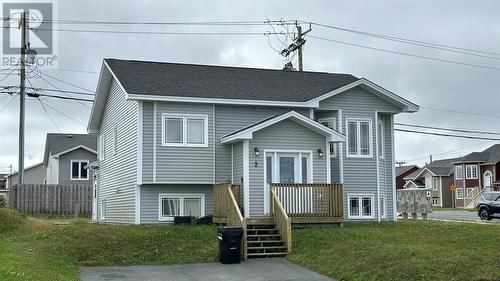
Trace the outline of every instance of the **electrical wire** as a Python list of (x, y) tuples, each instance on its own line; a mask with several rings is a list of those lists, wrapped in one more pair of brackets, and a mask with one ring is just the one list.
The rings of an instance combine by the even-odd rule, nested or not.
[(249, 26), (257, 25), (257, 26), (273, 24), (275, 25), (286, 24), (294, 24), (296, 20), (271, 20), (235, 21), (202, 21), (180, 22), (172, 22), (150, 21), (139, 22), (139, 21), (134, 22), (130, 21), (103, 21), (81, 20), (58, 19), (56, 20), (50, 20), (32, 21), (30, 22), (43, 23), (73, 24), (112, 25), (195, 25), (232, 26), (244, 26), (251, 25)]
[(61, 96), (46, 94), (41, 93), (37, 92), (38, 93), (33, 93), (40, 96), (55, 98), (67, 100), (72, 100), (86, 102), (93, 102), (93, 100), (87, 99), (76, 98), (76, 97)]
[(45, 103), (45, 105), (53, 110), (66, 117), (76, 122), (80, 123), (84, 125), (86, 125), (86, 122), (78, 119), (56, 108), (47, 103)]
[(73, 94), (83, 95), (90, 96), (95, 96), (95, 94), (82, 92), (75, 91), (61, 90), (56, 89), (42, 88), (28, 87), (26, 88), (31, 89), (37, 91), (44, 91), (57, 92)]
[(10, 101), (1, 109), (0, 108), (0, 113), (2, 113), (16, 98), (16, 97), (17, 96), (13, 95)]
[(47, 115), (53, 124), (56, 128), (59, 133), (61, 132), (61, 131), (52, 117), (47, 110), (42, 102), (38, 97), (37, 99), (40, 103), (40, 104)]
[(438, 108), (428, 107), (420, 107), (420, 109), (436, 111), (451, 113), (463, 114), (467, 115), (471, 115), (482, 116), (487, 117), (500, 118), (500, 115), (490, 114), (475, 112), (470, 112), (451, 110)]
[[(51, 86), (59, 90), (68, 97), (72, 97), (69, 94), (63, 91), (56, 86), (52, 83), (46, 79), (42, 76), (38, 77), (47, 83)], [(81, 101), (76, 101), (88, 109), (90, 109), (90, 106), (89, 106)]]
[(461, 129), (453, 128), (437, 127), (421, 125), (411, 124), (398, 123), (394, 123), (394, 125), (404, 126), (409, 127), (423, 128), (427, 129), (440, 130), (457, 132), (470, 133), (479, 134), (483, 134), (500, 135), (500, 132), (483, 131), (477, 130)]
[(444, 59), (437, 58), (402, 52), (398, 51), (390, 50), (374, 47), (353, 43), (342, 41), (312, 35), (308, 35), (308, 37), (329, 42), (346, 45), (353, 46), (366, 49), (374, 50), (382, 52), (396, 54), (406, 56), (423, 59), (433, 61), (443, 62), (446, 63), (466, 66), (478, 68), (491, 70), (500, 71), (500, 68), (497, 67), (487, 66), (463, 62)]
[(456, 135), (440, 133), (438, 133), (419, 131), (413, 130), (399, 129), (395, 128), (394, 131), (413, 133), (422, 134), (438, 136), (450, 137), (459, 138), (471, 139), (482, 140), (487, 140), (500, 141), (500, 138), (496, 138), (478, 137), (474, 136)]
[[(53, 79), (60, 82), (74, 87), (88, 92), (92, 93), (95, 91), (76, 85), (76, 84), (65, 81), (53, 76), (52, 76), (40, 71), (41, 75), (43, 75)], [(64, 92), (57, 87), (53, 86), (55, 88), (63, 92)]]

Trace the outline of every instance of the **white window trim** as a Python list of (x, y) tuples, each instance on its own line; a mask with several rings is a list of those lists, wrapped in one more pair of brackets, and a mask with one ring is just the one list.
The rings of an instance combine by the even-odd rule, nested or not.
[[(377, 132), (381, 131), (380, 132), (380, 138), (378, 138), (377, 149), (377, 154), (380, 159), (384, 159), (385, 157), (385, 142), (384, 144), (385, 139), (384, 132), (385, 132), (384, 128), (384, 124), (383, 120), (378, 120), (377, 126), (381, 126), (380, 129), (377, 127)], [(380, 143), (380, 147), (379, 149), (379, 145)]]
[(465, 197), (467, 197), (470, 193), (474, 192), (475, 188), (466, 187), (468, 188), (466, 188)]
[[(173, 147), (208, 147), (208, 115), (192, 114), (182, 114), (166, 113), (162, 113), (162, 146)], [(192, 144), (188, 143), (187, 136), (187, 120), (190, 118), (204, 119), (204, 134), (203, 139), (204, 143), (200, 144)], [(166, 118), (179, 118), (183, 120), (182, 129), (183, 139), (183, 143), (167, 143), (165, 138), (166, 138)]]
[[(455, 171), (455, 179), (459, 180), (463, 179), (463, 166), (461, 165), (456, 165), (455, 168), (454, 173)], [(461, 175), (459, 178), (458, 175), (457, 170), (460, 169), (461, 171)]]
[(434, 191), (438, 191), (439, 189), (439, 181), (437, 177), (433, 176), (434, 177), (431, 177), (432, 186), (432, 190)]
[[(90, 170), (87, 170), (87, 176), (86, 178), (82, 178), (81, 175), (81, 163), (86, 161), (87, 165), (91, 162), (88, 160), (71, 160), (70, 163), (70, 180), (74, 181), (83, 180), (89, 180), (89, 174)], [(79, 163), (78, 176), (78, 178), (73, 178), (72, 167), (73, 169), (73, 163), (74, 163), (77, 162)]]
[[(463, 188), (457, 188), (456, 191), (456, 199), (464, 199), (464, 195)], [(462, 196), (460, 197), (459, 198), (458, 193), (459, 195), (458, 190), (461, 190), (462, 192)]]
[[(329, 117), (327, 118), (319, 118), (318, 121), (320, 123), (329, 122), (334, 124), (335, 126), (335, 128), (329, 128), (336, 131), (339, 131), (337, 127), (338, 127), (338, 122), (336, 117)], [(332, 146), (333, 144), (333, 153), (330, 153), (330, 158), (336, 158), (338, 154), (337, 149), (337, 144), (335, 143), (329, 143), (328, 148), (329, 149), (331, 144)]]
[[(354, 219), (352, 220), (361, 219), (375, 219), (375, 205), (374, 198), (375, 198), (374, 194), (370, 193), (366, 193), (366, 194), (361, 193), (359, 194), (347, 194), (347, 203), (348, 207), (347, 209), (348, 219)], [(371, 199), (371, 216), (363, 216), (362, 213), (362, 198), (365, 197), (370, 197)], [(351, 197), (356, 197), (360, 199), (359, 206), (359, 216), (352, 216), (350, 213), (350, 207), (351, 209), (350, 202), (350, 198), (353, 198)]]
[[(372, 126), (373, 120), (370, 118), (358, 119), (360, 118), (347, 118), (345, 119), (346, 125), (345, 123), (346, 129), (346, 157), (349, 158), (373, 158), (373, 135)], [(368, 122), (369, 126), (369, 154), (367, 155), (362, 155), (361, 152), (361, 128), (360, 123), (363, 122)], [(349, 151), (349, 128), (348, 124), (351, 122), (356, 122), (357, 124), (357, 154), (350, 154)]]
[(158, 221), (167, 222), (172, 222), (174, 221), (174, 217), (164, 217), (162, 213), (162, 199), (165, 198), (180, 198), (180, 209), (181, 213), (180, 216), (183, 216), (182, 212), (184, 211), (184, 198), (188, 197), (192, 198), (196, 198), (197, 197), (201, 199), (201, 217), (205, 216), (205, 194), (201, 193), (160, 193), (158, 197)]
[[(476, 164), (467, 164), (466, 167), (466, 179), (478, 179), (478, 165)], [(468, 172), (468, 168), (470, 167), (471, 169), (471, 175), (469, 178)], [(473, 173), (472, 173), (474, 166), (475, 168), (475, 176), (473, 176)]]
[(99, 160), (101, 161), (105, 160), (105, 152), (106, 140), (106, 136), (104, 132), (100, 137), (99, 142)]

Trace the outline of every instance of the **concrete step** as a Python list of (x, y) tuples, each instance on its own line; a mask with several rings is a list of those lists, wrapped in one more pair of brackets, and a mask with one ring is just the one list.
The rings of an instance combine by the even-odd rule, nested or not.
[(286, 252), (275, 252), (273, 253), (249, 253), (247, 254), (248, 258), (263, 258), (280, 257), (284, 257), (286, 256)]

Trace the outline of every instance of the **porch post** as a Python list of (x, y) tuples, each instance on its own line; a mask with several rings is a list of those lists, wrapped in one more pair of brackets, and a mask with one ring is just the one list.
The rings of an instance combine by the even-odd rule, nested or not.
[(244, 216), (245, 218), (249, 218), (250, 211), (249, 192), (249, 182), (250, 184), (249, 177), (249, 148), (249, 140), (243, 140), (243, 196)]

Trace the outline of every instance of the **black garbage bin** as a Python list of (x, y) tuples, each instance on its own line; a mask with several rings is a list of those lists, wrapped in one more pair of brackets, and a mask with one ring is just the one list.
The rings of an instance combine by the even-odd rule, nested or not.
[(219, 250), (219, 261), (224, 264), (240, 263), (241, 259), (241, 241), (243, 233), (243, 227), (232, 227), (222, 226), (218, 228)]

